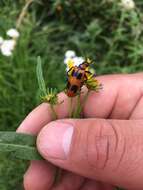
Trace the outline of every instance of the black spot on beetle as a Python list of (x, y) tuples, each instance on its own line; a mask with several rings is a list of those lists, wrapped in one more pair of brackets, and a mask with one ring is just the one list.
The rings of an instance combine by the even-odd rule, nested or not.
[(73, 70), (71, 74), (71, 76), (74, 76), (75, 71)]
[(69, 90), (70, 86), (71, 86), (69, 80), (67, 83), (67, 87)]
[(76, 85), (72, 85), (71, 88), (71, 92), (72, 90), (75, 94), (77, 92), (78, 88), (78, 86)]
[(81, 79), (82, 77), (82, 73), (78, 73), (77, 78), (77, 79)]

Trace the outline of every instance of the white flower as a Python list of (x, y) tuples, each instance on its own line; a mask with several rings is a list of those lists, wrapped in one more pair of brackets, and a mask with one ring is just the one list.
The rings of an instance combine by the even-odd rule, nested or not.
[(4, 40), (0, 48), (3, 55), (7, 56), (11, 56), (12, 54), (12, 52), (16, 44), (16, 41), (14, 40)]
[(12, 28), (8, 30), (6, 34), (10, 37), (14, 38), (18, 38), (20, 34), (19, 33), (16, 29)]
[(75, 57), (73, 58), (74, 66), (78, 66), (84, 62), (85, 61), (83, 57)]
[(121, 5), (124, 9), (128, 10), (131, 10), (135, 8), (135, 4), (134, 0), (121, 0), (120, 6)]
[(77, 56), (73, 58), (66, 58), (64, 59), (64, 63), (67, 65), (72, 62), (74, 66), (78, 66), (84, 62), (85, 61), (83, 57), (77, 57)]
[(77, 54), (73, 51), (71, 50), (67, 50), (69, 51), (66, 51), (64, 60), (64, 64), (66, 64), (66, 70), (68, 71), (71, 67), (76, 66), (78, 66), (84, 62), (86, 60), (82, 57), (79, 57), (75, 55)]
[(68, 71), (71, 67), (75, 66), (79, 66), (81, 64), (85, 61), (83, 57), (75, 57), (73, 58), (66, 58), (65, 57), (64, 62), (66, 65), (66, 71)]
[(2, 49), (1, 47), (1, 51), (4, 56), (11, 56), (12, 55), (12, 51), (10, 51), (10, 50), (3, 47)]
[(65, 57), (64, 62), (66, 65), (66, 71), (67, 71), (73, 66), (74, 66), (73, 58), (66, 58)]
[(0, 46), (1, 46), (4, 40), (0, 35)]
[(68, 50), (67, 52), (66, 50), (65, 57), (68, 58), (72, 58), (76, 56), (75, 52), (72, 50)]
[(72, 58), (69, 58), (65, 57), (64, 60), (64, 64), (66, 64), (67, 65), (71, 59)]

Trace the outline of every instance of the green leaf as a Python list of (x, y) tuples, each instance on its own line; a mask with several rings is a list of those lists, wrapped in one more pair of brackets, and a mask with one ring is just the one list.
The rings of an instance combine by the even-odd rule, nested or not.
[(43, 76), (41, 58), (39, 55), (37, 59), (37, 64), (36, 71), (38, 82), (40, 93), (44, 96), (46, 96), (47, 93), (46, 88), (45, 82)]
[(36, 148), (36, 136), (29, 135), (27, 134), (12, 132), (7, 132), (3, 131), (5, 132), (0, 132), (0, 152), (8, 153), (11, 156), (13, 156), (17, 158), (29, 160), (41, 160), (42, 158), (38, 152)]
[(11, 143), (16, 144), (22, 145), (26, 144), (30, 146), (35, 146), (36, 142), (36, 136), (30, 135), (28, 134), (18, 133), (11, 131), (0, 131), (0, 143), (9, 143), (13, 142)]

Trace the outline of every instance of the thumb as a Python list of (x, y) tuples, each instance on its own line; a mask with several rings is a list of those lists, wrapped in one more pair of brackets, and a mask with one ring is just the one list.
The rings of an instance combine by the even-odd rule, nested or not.
[(43, 128), (38, 136), (37, 141), (38, 150), (42, 154), (44, 158), (56, 165), (89, 178), (90, 178), (127, 188), (142, 189), (143, 185), (143, 121), (139, 120), (114, 120), (92, 119), (68, 119), (64, 120), (60, 120), (52, 122), (47, 125)]

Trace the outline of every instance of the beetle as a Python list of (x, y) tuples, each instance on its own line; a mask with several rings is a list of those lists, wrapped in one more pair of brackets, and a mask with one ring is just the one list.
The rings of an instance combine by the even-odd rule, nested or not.
[(84, 85), (84, 83), (88, 78), (88, 76), (92, 76), (93, 75), (89, 70), (88, 72), (88, 68), (91, 62), (87, 61), (85, 61), (78, 66), (73, 66), (68, 70), (67, 75), (67, 81), (66, 92), (67, 96), (72, 97), (76, 96), (80, 91), (82, 86)]

